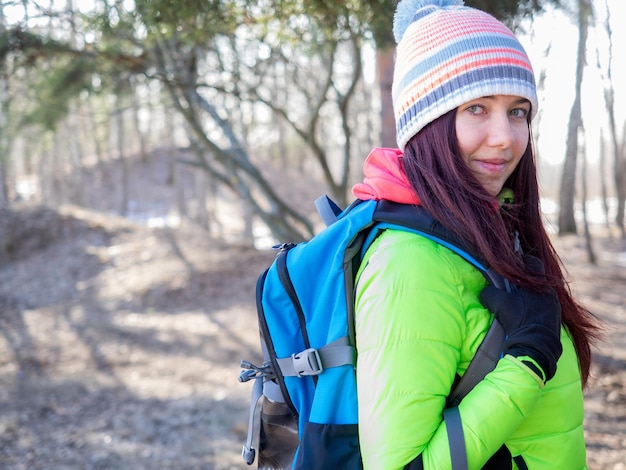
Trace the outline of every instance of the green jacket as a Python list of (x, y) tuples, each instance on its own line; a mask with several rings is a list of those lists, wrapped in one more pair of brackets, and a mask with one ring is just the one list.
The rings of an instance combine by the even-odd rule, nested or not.
[[(446, 248), (419, 235), (398, 230), (386, 230), (369, 249), (359, 271), (356, 292), (357, 379), (359, 410), (359, 436), (365, 470), (399, 470), (421, 453), (425, 470), (450, 469), (450, 453), (442, 411), (456, 374), (463, 375), (488, 329), (493, 317), (481, 304), (478, 297), (486, 282), (479, 271)], [(540, 379), (516, 358), (507, 355), (501, 359), (494, 370), (466, 396), (459, 406), (470, 469), (479, 469), (505, 443), (513, 456), (521, 455), (530, 470), (577, 470), (587, 468), (583, 430), (583, 396), (579, 366), (572, 342), (566, 330), (561, 328), (563, 350), (555, 377), (544, 386)]]

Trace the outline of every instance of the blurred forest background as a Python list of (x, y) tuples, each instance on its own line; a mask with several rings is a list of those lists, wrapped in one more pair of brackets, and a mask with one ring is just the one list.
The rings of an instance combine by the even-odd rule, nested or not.
[[(200, 2), (87, 0), (36, 2), (25, 0), (3, 0), (0, 7), (0, 204), (6, 206), (25, 199), (55, 207), (68, 203), (136, 219), (189, 220), (217, 234), (238, 220), (237, 237), (249, 241), (265, 232), (279, 239), (309, 237), (315, 230), (305, 201), (293, 198), (286, 183), (301, 180), (295, 186), (312, 186), (345, 204), (352, 184), (360, 178), (361, 163), (373, 146), (395, 146), (390, 90), (394, 48), (390, 31), (395, 1), (338, 2), (316, 1), (281, 2), (215, 1)], [(625, 164), (623, 111), (616, 102), (612, 71), (626, 44), (613, 44), (613, 30), (620, 27), (608, 0), (488, 1), (466, 2), (490, 11), (531, 40), (540, 33), (533, 31), (533, 20), (544, 8), (568, 18), (578, 31), (578, 43), (570, 44), (577, 57), (570, 73), (572, 90), (559, 90), (573, 97), (568, 110), (560, 110), (560, 122), (536, 120), (536, 138), (552, 133), (555, 125), (567, 123), (566, 147), (559, 167), (539, 154), (559, 233), (584, 233), (586, 201), (593, 200), (607, 227), (615, 227), (624, 237)], [(169, 166), (166, 182), (178, 196), (171, 207), (152, 195), (138, 194), (136, 177), (157, 153), (164, 154)], [(590, 75), (602, 76), (596, 101), (604, 101), (604, 116), (583, 112), (583, 80)], [(585, 125), (604, 123), (600, 141), (585, 142)], [(219, 210), (223, 197), (236, 202), (237, 216), (229, 208), (226, 220)], [(113, 181), (117, 189), (102, 200), (95, 190)], [(548, 69), (537, 69), (537, 77), (541, 93)], [(544, 54), (552, 64), (565, 58), (551, 56), (549, 41)], [(588, 46), (588, 37), (603, 38)]]
[[(241, 354), (256, 354), (253, 294), (255, 277), (272, 256), (266, 249), (277, 241), (307, 239), (320, 227), (311, 201), (326, 192), (343, 205), (350, 201), (350, 186), (360, 179), (362, 162), (374, 146), (395, 146), (395, 128), (390, 98), (394, 48), (391, 27), (396, 1), (150, 0), (0, 0), (0, 358), (0, 462), (11, 468), (240, 468), (237, 455), (248, 391), (232, 387)], [(465, 0), (505, 21), (530, 44), (539, 36), (553, 38), (554, 31), (535, 31), (534, 24), (550, 25), (546, 18), (564, 18), (577, 34), (571, 46), (571, 102), (559, 112), (565, 131), (560, 158), (538, 152), (546, 218), (575, 280), (580, 293), (610, 325), (608, 345), (599, 352), (598, 378), (589, 392), (590, 467), (619, 469), (626, 460), (626, 413), (613, 411), (614, 404), (625, 408), (626, 345), (622, 339), (626, 323), (624, 284), (626, 277), (626, 104), (623, 81), (614, 80), (616, 63), (626, 52), (626, 42), (613, 40), (624, 19), (614, 12), (621, 0)], [(550, 71), (543, 63), (562, 63), (547, 40), (536, 73), (541, 100)], [(595, 79), (600, 115), (586, 112), (585, 83)], [(555, 122), (540, 113), (532, 128), (537, 141), (552, 133)], [(592, 126), (601, 129), (598, 136), (585, 131)]]

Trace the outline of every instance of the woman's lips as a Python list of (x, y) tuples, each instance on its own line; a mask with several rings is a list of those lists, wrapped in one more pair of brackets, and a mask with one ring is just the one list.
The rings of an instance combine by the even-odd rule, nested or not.
[(493, 160), (475, 160), (475, 163), (481, 168), (490, 173), (497, 173), (502, 172), (506, 164), (506, 160), (502, 159), (495, 159)]

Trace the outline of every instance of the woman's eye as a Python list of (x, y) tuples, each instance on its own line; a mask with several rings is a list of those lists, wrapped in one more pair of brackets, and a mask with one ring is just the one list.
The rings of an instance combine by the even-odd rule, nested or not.
[(526, 118), (528, 114), (529, 111), (523, 108), (515, 108), (517, 109), (513, 109), (510, 113), (512, 116), (520, 118)]
[(480, 114), (482, 111), (483, 110), (481, 106), (479, 105), (472, 105), (467, 108), (467, 111), (472, 114)]

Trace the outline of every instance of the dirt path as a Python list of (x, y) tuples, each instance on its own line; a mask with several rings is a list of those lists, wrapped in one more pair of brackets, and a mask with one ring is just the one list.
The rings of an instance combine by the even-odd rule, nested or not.
[[(120, 219), (106, 218), (71, 208), (60, 215), (46, 210), (0, 213), (0, 239), (5, 241), (0, 271), (0, 469), (222, 469), (245, 468), (239, 455), (245, 432), (249, 385), (238, 384), (239, 361), (243, 358), (256, 359), (258, 341), (252, 294), (257, 275), (274, 255), (226, 245), (208, 239), (204, 234), (188, 229), (176, 233), (137, 226)], [(600, 267), (593, 269), (584, 264), (578, 240), (560, 240), (578, 292), (611, 326), (606, 343), (602, 346), (587, 395), (587, 422), (589, 465), (591, 469), (625, 469), (626, 454), (626, 278), (625, 247), (615, 242), (606, 245)]]
[(595, 353), (591, 380), (586, 392), (586, 430), (588, 453), (588, 463), (591, 469), (603, 470), (607, 469), (620, 470), (626, 469), (626, 244), (623, 240), (607, 239), (595, 243), (599, 264), (595, 267), (585, 262), (586, 254), (582, 240), (574, 237), (557, 241), (557, 246), (572, 279), (573, 292), (595, 313), (604, 321), (605, 329), (604, 340)]

